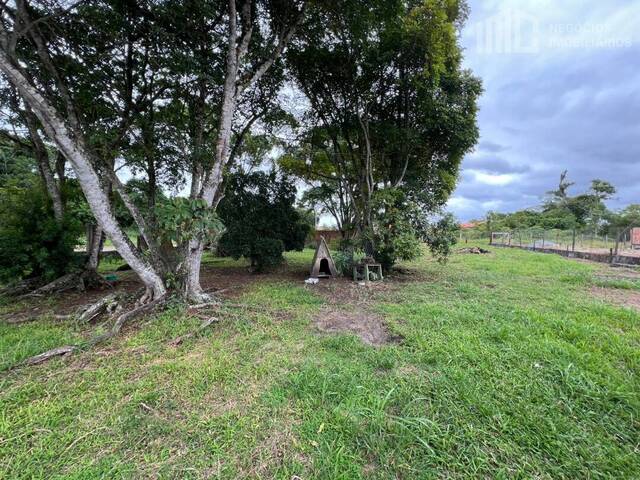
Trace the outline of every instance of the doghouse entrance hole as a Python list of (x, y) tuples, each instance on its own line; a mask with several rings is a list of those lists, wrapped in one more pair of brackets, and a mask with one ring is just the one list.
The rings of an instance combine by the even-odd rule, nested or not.
[(320, 266), (319, 273), (322, 275), (331, 276), (331, 271), (330, 269), (328, 259), (324, 258), (320, 260)]

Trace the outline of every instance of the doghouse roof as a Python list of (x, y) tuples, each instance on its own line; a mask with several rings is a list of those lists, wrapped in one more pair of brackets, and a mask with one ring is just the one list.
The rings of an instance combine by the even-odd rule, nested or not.
[(315, 254), (313, 260), (311, 272), (311, 277), (316, 277), (320, 276), (321, 260), (326, 259), (328, 263), (328, 266), (332, 276), (337, 276), (337, 270), (333, 259), (324, 237), (321, 237), (318, 243)]

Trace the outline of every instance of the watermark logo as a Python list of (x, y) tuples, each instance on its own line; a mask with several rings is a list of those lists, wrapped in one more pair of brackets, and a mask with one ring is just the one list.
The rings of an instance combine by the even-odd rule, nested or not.
[(536, 54), (542, 50), (555, 49), (599, 49), (630, 48), (633, 43), (631, 37), (615, 31), (605, 24), (575, 23), (560, 23), (542, 22), (537, 16), (525, 11), (514, 9), (506, 9), (482, 21), (471, 25), (471, 33), (475, 41), (475, 48), (479, 54)]
[(518, 10), (509, 9), (501, 12), (484, 21), (475, 24), (475, 33), (478, 51), (482, 53), (527, 54), (537, 53), (540, 49), (539, 41), (540, 37), (540, 25), (536, 17)]

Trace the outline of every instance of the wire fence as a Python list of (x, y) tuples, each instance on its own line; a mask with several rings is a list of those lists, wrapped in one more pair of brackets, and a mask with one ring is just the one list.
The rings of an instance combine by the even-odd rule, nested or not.
[(537, 228), (522, 229), (498, 232), (476, 231), (460, 231), (460, 243), (485, 241), (490, 244), (499, 245), (515, 246), (525, 248), (561, 250), (575, 252), (612, 253), (619, 255), (636, 256), (640, 257), (640, 225), (637, 229), (631, 228), (622, 229), (612, 234), (607, 233), (599, 234), (591, 231), (569, 230), (549, 230)]

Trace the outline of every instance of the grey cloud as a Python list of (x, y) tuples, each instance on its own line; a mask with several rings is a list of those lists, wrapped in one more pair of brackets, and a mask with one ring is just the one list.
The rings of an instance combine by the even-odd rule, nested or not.
[(480, 171), (496, 175), (514, 173), (520, 174), (528, 172), (531, 170), (530, 166), (523, 164), (512, 164), (503, 158), (495, 155), (484, 155), (480, 154), (469, 158), (465, 161), (464, 166), (466, 168)]
[(484, 151), (494, 153), (498, 153), (503, 151), (507, 149), (508, 148), (504, 146), (490, 141), (480, 141), (478, 148), (479, 151)]
[[(640, 43), (634, 39), (630, 47), (610, 48), (544, 49), (536, 54), (483, 54), (476, 48), (473, 35), (463, 35), (466, 49), (466, 64), (484, 80), (485, 93), (482, 99), (479, 120), (482, 139), (476, 152), (463, 161), (463, 173), (455, 197), (464, 201), (453, 201), (454, 212), (463, 218), (478, 218), (486, 213), (486, 205), (499, 205), (500, 211), (509, 211), (532, 206), (556, 185), (561, 171), (567, 169), (572, 180), (576, 182), (573, 192), (586, 191), (592, 178), (606, 179), (618, 187), (618, 195), (609, 205), (614, 209), (630, 203), (640, 203)], [(632, 31), (635, 15), (616, 15), (622, 7), (640, 14), (640, 2), (633, 4), (590, 0), (583, 2), (564, 2), (552, 11), (542, 2), (526, 2), (527, 10), (538, 18), (551, 22), (603, 22), (612, 33)], [(520, 0), (498, 0), (491, 2), (471, 0), (471, 23), (481, 21), (505, 8), (523, 8)], [(518, 174), (516, 182), (500, 187), (478, 182), (472, 171), (484, 172), (493, 175)], [(596, 10), (597, 16), (589, 17)]]

